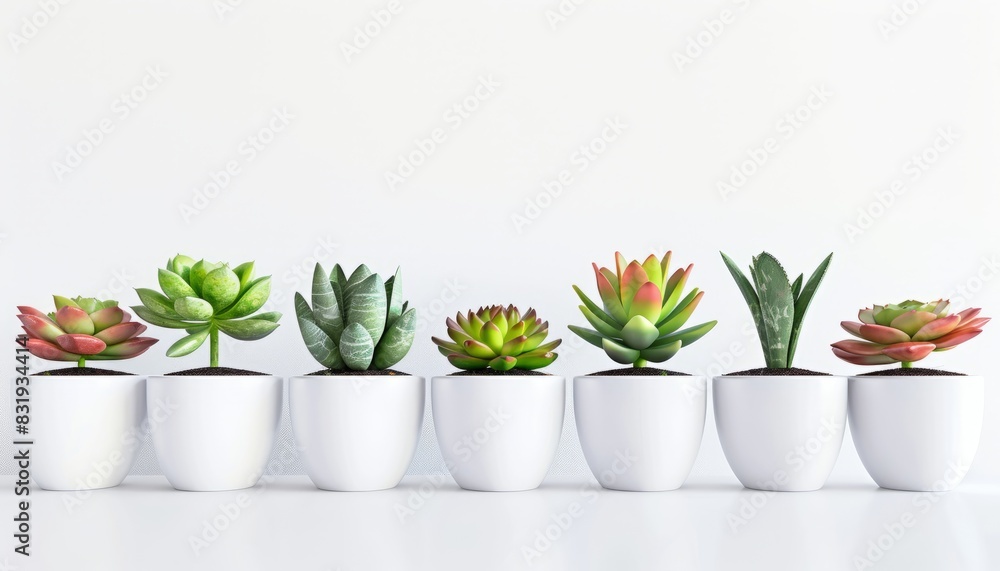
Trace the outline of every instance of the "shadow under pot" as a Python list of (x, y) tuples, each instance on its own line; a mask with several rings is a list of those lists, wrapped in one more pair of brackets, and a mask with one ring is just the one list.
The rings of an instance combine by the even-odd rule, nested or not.
[(318, 375), (294, 377), (289, 380), (289, 402), (292, 427), (308, 476), (319, 489), (335, 491), (369, 491), (393, 488), (402, 480), (413, 458), (419, 439), (424, 415), (425, 381), (422, 377), (406, 375)]
[(574, 408), (577, 428), (584, 455), (593, 474), (604, 488), (626, 491), (664, 491), (678, 489), (689, 475), (698, 453), (703, 435), (706, 412), (706, 378), (686, 375), (628, 376), (595, 376), (578, 377), (574, 379)]
[(166, 478), (175, 489), (187, 491), (222, 491), (253, 487), (263, 474), (272, 449), (281, 412), (283, 382), (280, 377), (266, 375), (224, 374), (184, 375), (152, 376), (147, 381), (147, 411), (151, 418), (158, 414), (161, 419), (151, 426), (152, 439), (159, 464)]
[(864, 375), (849, 378), (849, 416), (853, 441), (864, 466), (875, 482), (881, 487), (895, 490), (937, 492), (952, 490), (962, 481), (973, 461), (979, 445), (984, 415), (984, 379), (978, 376), (880, 376)]
[(713, 400), (716, 425), (722, 447), (728, 462), (738, 479), (746, 488), (770, 491), (812, 491), (822, 488), (834, 467), (841, 447), (847, 419), (847, 377), (816, 375), (790, 375), (786, 376), (720, 376), (713, 379)]
[(457, 484), (464, 489), (479, 491), (522, 491), (537, 488), (542, 482), (553, 460), (561, 434), (565, 405), (565, 381), (562, 377), (547, 375), (452, 375), (432, 378), (432, 411), (438, 442), (448, 468)]
[(134, 462), (145, 431), (146, 377), (131, 375), (95, 375), (83, 376), (61, 375), (38, 375), (29, 377), (32, 409), (30, 431), (24, 438), (33, 440), (31, 477), (40, 488), (48, 490), (90, 490), (118, 486), (128, 474)]

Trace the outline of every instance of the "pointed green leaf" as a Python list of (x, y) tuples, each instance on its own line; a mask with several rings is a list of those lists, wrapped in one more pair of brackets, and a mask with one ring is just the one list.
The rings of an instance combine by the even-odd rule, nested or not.
[(176, 329), (186, 329), (200, 324), (187, 322), (172, 318), (165, 317), (150, 310), (144, 306), (132, 306), (131, 309), (141, 319), (153, 325), (161, 327)]
[(207, 327), (182, 338), (169, 347), (166, 353), (167, 357), (182, 357), (190, 354), (202, 346), (205, 341), (209, 336), (210, 331)]
[(658, 343), (640, 351), (641, 358), (651, 362), (663, 362), (670, 359), (679, 351), (682, 346), (681, 341), (672, 341), (674, 342), (663, 344)]
[(397, 268), (395, 275), (388, 280), (385, 284), (387, 301), (387, 324), (390, 325), (403, 313), (402, 284), (401, 268)]
[(767, 335), (766, 364), (772, 368), (787, 368), (789, 346), (795, 315), (795, 303), (788, 277), (780, 263), (771, 255), (765, 252), (754, 259), (753, 276), (760, 302), (761, 316)]
[(194, 290), (198, 296), (201, 296), (203, 283), (206, 276), (212, 271), (221, 266), (221, 264), (209, 262), (204, 260), (200, 260), (191, 267), (188, 281), (190, 285)]
[(516, 358), (515, 368), (525, 370), (536, 370), (547, 366), (554, 362), (558, 356), (556, 353), (545, 353), (543, 354), (521, 355)]
[(725, 254), (720, 252), (726, 266), (732, 276), (745, 300), (750, 311), (756, 327), (763, 352), (765, 356), (769, 353), (767, 349), (768, 343), (766, 330), (763, 324), (759, 297), (748, 279), (733, 261)]
[(447, 356), (450, 363), (457, 368), (464, 370), (475, 370), (488, 368), (490, 361), (483, 359), (479, 359), (465, 355), (459, 354), (452, 354)]
[(269, 298), (271, 291), (271, 276), (265, 276), (251, 282), (232, 306), (216, 318), (224, 320), (242, 318), (252, 314), (262, 308)]
[(787, 354), (787, 366), (791, 368), (798, 341), (804, 317), (815, 293), (823, 279), (826, 273), (833, 254), (831, 252), (821, 263), (809, 278), (802, 290), (801, 294), (797, 296), (794, 307), (794, 321)]
[(267, 336), (277, 328), (278, 324), (271, 321), (250, 318), (250, 319), (219, 321), (216, 324), (221, 331), (229, 336), (239, 340), (248, 341), (257, 340)]
[(415, 336), (417, 312), (415, 308), (407, 311), (399, 316), (386, 331), (376, 348), (373, 361), (375, 368), (381, 370), (388, 369), (402, 359), (409, 352)]
[(630, 320), (621, 331), (621, 336), (624, 343), (623, 344), (633, 349), (643, 349), (651, 345), (660, 335), (657, 327), (644, 317), (639, 314)]
[(158, 279), (160, 287), (163, 292), (170, 300), (175, 301), (183, 297), (199, 297), (188, 283), (184, 281), (182, 277), (166, 269), (158, 269)]
[(489, 361), (489, 366), (493, 369), (499, 371), (507, 371), (514, 368), (518, 361), (516, 358), (509, 356), (499, 356)]
[(251, 261), (239, 265), (232, 270), (236, 274), (240, 281), (240, 292), (246, 292), (250, 284), (254, 282), (254, 273), (255, 263)]
[(63, 296), (54, 295), (53, 297), (56, 308), (57, 311), (67, 306), (77, 308), (81, 307), (73, 300)]
[(595, 331), (573, 325), (569, 325), (568, 328), (587, 342), (599, 348), (603, 348), (603, 343), (604, 337)]
[(599, 306), (583, 293), (581, 289), (578, 286), (574, 285), (572, 286), (585, 306), (590, 310), (592, 314), (608, 325), (615, 328), (616, 330), (621, 326)]
[(153, 312), (167, 318), (178, 319), (181, 318), (174, 309), (172, 301), (161, 293), (151, 289), (141, 288), (137, 288), (136, 291), (143, 305)]
[(300, 317), (298, 321), (301, 335), (306, 346), (310, 353), (320, 364), (329, 369), (339, 370), (345, 367), (337, 346), (327, 334), (308, 318)]

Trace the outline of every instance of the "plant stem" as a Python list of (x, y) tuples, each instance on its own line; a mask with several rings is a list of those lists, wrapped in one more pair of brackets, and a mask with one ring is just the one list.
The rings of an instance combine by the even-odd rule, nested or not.
[(901, 362), (902, 368), (912, 368), (912, 362)]
[(641, 358), (639, 359), (633, 363), (633, 367), (635, 368), (639, 368), (646, 367), (648, 363), (647, 364), (647, 360)]
[(84, 368), (85, 366), (85, 357), (81, 356), (77, 362), (77, 366), (80, 368)]
[(219, 332), (217, 326), (213, 324), (210, 327), (210, 367), (219, 367)]

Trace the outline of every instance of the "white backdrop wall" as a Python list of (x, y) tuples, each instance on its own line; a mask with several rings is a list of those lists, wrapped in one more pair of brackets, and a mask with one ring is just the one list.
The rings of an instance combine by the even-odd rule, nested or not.
[[(156, 268), (177, 252), (236, 263), (251, 259), (274, 278), (273, 308), (286, 312), (282, 327), (265, 341), (222, 345), (223, 364), (290, 376), (318, 369), (301, 343), (292, 314), (291, 295), (306, 288), (313, 263), (368, 264), (385, 275), (403, 265), (406, 295), (421, 312), (419, 337), (401, 369), (429, 377), (451, 371), (429, 340), (456, 311), (494, 302), (534, 306), (566, 342), (550, 372), (568, 377), (614, 366), (601, 352), (574, 339), (565, 325), (583, 322), (571, 284), (594, 290), (590, 263), (610, 264), (616, 248), (633, 258), (672, 249), (678, 263), (696, 263), (692, 283), (708, 292), (695, 318), (720, 320), (715, 331), (668, 363), (673, 369), (710, 374), (763, 365), (747, 309), (719, 257), (720, 248), (741, 262), (767, 248), (792, 271), (810, 272), (830, 250), (836, 255), (806, 322), (795, 364), (838, 374), (859, 371), (833, 357), (827, 345), (846, 336), (838, 324), (871, 303), (949, 296), (960, 306), (982, 306), (994, 316), (1000, 304), (1000, 238), (995, 164), (1000, 152), (1000, 40), (995, 33), (1000, 7), (986, 0), (922, 3), (911, 0), (656, 2), (393, 0), (342, 2), (9, 0), (2, 9), (0, 59), (0, 250), (5, 331), (17, 333), (14, 305), (49, 306), (51, 294), (110, 296), (134, 305), (133, 287), (155, 287)], [(982, 445), (969, 481), (1000, 478), (1000, 399), (995, 360), (1000, 325), (954, 352), (932, 356), (927, 365), (987, 376), (987, 412)], [(163, 356), (176, 333), (157, 329), (163, 342), (121, 368), (156, 374), (207, 364), (206, 350), (176, 361)], [(710, 407), (702, 448), (692, 478), (735, 483), (717, 440)], [(586, 475), (570, 408), (553, 473)], [(412, 473), (442, 470), (429, 415)], [(869, 482), (848, 437), (832, 480)], [(147, 445), (134, 472), (158, 473), (155, 456)], [(0, 467), (11, 472), (10, 438), (2, 439)], [(297, 461), (274, 464), (278, 473), (302, 473)], [(286, 411), (278, 447), (292, 446)], [(11, 431), (9, 393), (0, 423)]]

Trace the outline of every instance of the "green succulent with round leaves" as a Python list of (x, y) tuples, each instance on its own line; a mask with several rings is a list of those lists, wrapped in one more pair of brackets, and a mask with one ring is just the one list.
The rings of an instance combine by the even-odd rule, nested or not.
[(219, 333), (244, 341), (257, 340), (267, 336), (277, 328), (281, 312), (256, 313), (267, 303), (271, 290), (271, 276), (254, 278), (254, 262), (247, 262), (230, 269), (228, 264), (208, 262), (180, 254), (168, 260), (166, 267), (158, 270), (159, 291), (143, 288), (135, 289), (143, 305), (131, 307), (139, 317), (150, 324), (171, 329), (183, 329), (188, 334), (167, 349), (167, 357), (179, 357), (189, 355), (202, 346), (207, 339), (210, 344), (210, 366), (219, 367)]
[(507, 307), (497, 305), (482, 308), (475, 312), (470, 311), (465, 315), (459, 312), (454, 320), (450, 318), (446, 320), (450, 341), (432, 337), (433, 341), (453, 365), (462, 370), (492, 369), (497, 371), (524, 370), (540, 369), (552, 363), (558, 356), (551, 351), (561, 344), (561, 339), (542, 344), (548, 334), (549, 324), (537, 318), (535, 310), (530, 308), (523, 316), (517, 308), (511, 305)]
[(295, 307), (301, 334), (309, 351), (318, 362), (332, 371), (353, 370), (386, 370), (403, 358), (411, 348), (416, 328), (416, 310), (402, 300), (402, 278), (400, 269), (386, 281), (362, 264), (348, 277), (338, 263), (328, 275), (320, 264), (315, 265), (312, 286), (312, 307), (300, 293), (295, 294)]

